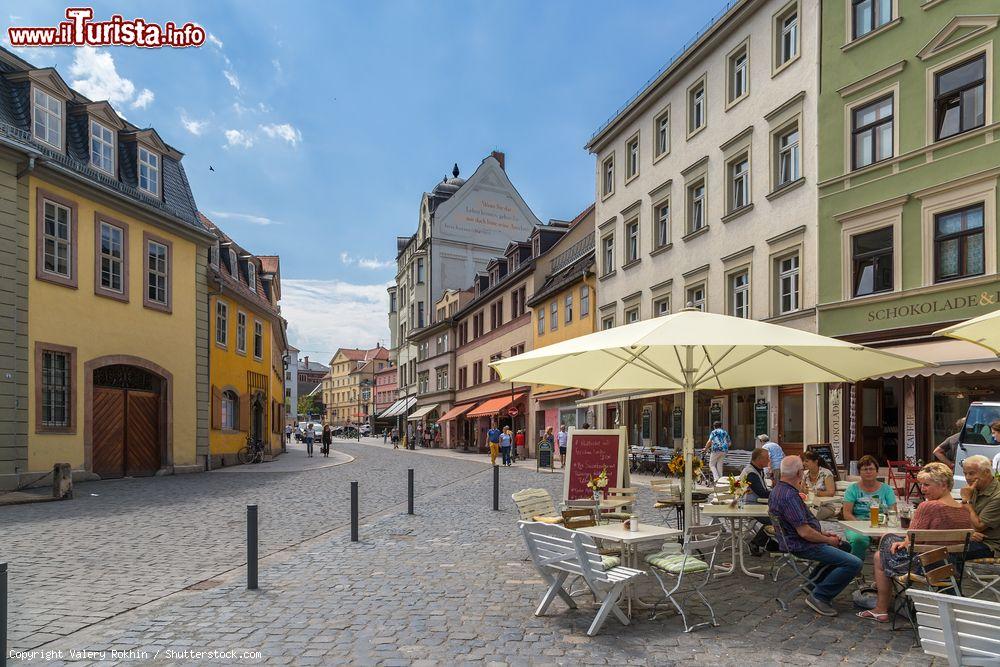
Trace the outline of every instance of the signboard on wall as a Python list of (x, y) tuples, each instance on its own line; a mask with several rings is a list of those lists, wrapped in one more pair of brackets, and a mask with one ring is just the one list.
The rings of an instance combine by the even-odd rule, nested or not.
[(590, 429), (586, 430), (570, 429), (567, 446), (567, 460), (564, 472), (564, 500), (592, 498), (592, 492), (586, 485), (591, 476), (599, 475), (603, 470), (607, 469), (608, 487), (623, 487), (624, 483), (627, 441), (626, 429)]
[(904, 457), (910, 459), (916, 459), (916, 427), (915, 404), (915, 386), (912, 378), (906, 378), (904, 382)]
[(672, 435), (673, 439), (682, 439), (684, 434), (683, 411), (679, 406), (673, 409), (672, 414)]
[(768, 402), (764, 399), (758, 399), (755, 404), (754, 409), (754, 435), (768, 434), (768, 427), (769, 407)]
[(843, 452), (842, 406), (843, 396), (843, 391), (842, 387), (837, 387), (830, 390), (829, 395), (829, 417), (830, 443), (835, 459), (844, 461)]

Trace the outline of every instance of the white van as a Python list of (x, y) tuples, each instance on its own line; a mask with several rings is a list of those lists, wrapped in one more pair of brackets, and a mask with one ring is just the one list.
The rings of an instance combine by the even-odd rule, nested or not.
[(1000, 419), (1000, 402), (982, 402), (978, 401), (970, 404), (966, 419), (965, 426), (961, 432), (955, 458), (956, 464), (954, 474), (955, 488), (961, 488), (966, 485), (962, 462), (970, 456), (981, 454), (992, 460), (1000, 453), (1000, 445), (993, 439), (989, 425), (994, 421)]

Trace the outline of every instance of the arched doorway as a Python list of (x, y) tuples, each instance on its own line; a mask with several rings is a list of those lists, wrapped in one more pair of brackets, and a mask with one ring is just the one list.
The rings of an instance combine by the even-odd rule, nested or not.
[(91, 421), (92, 471), (104, 478), (118, 478), (128, 476), (152, 476), (161, 468), (164, 414), (161, 408), (162, 402), (163, 379), (149, 370), (127, 364), (112, 364), (92, 369)]
[(251, 428), (250, 433), (253, 440), (257, 442), (264, 443), (265, 427), (265, 405), (263, 393), (255, 392), (251, 398), (250, 409), (250, 422)]

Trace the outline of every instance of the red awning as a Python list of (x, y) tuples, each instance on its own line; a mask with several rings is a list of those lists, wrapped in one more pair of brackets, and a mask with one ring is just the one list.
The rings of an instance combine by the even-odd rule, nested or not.
[(556, 390), (535, 394), (534, 398), (539, 401), (547, 401), (571, 398), (576, 398), (581, 397), (585, 394), (584, 390), (573, 388)]
[(526, 394), (522, 393), (514, 396), (505, 396), (487, 400), (478, 407), (465, 415), (470, 418), (496, 415), (502, 410), (509, 407), (523, 398)]
[(452, 420), (464, 414), (475, 406), (475, 402), (470, 403), (460, 404), (454, 407), (438, 418), (437, 422)]

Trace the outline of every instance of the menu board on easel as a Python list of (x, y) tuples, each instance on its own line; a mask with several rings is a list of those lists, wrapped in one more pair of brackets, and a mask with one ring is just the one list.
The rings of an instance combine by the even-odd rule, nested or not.
[(626, 483), (626, 460), (627, 436), (625, 428), (603, 430), (589, 429), (570, 429), (568, 437), (566, 468), (564, 472), (564, 500), (587, 499), (592, 497), (592, 491), (586, 486), (591, 476), (596, 476), (607, 469), (608, 487), (623, 487)]

